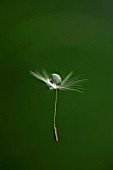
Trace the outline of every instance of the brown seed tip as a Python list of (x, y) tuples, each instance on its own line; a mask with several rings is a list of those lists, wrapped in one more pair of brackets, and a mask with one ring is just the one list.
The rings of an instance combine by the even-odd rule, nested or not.
[(54, 133), (56, 142), (58, 142), (58, 138), (57, 131), (56, 127), (54, 127)]

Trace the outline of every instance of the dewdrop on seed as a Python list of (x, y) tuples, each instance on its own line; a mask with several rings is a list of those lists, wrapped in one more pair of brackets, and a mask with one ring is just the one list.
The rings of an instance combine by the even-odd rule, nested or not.
[[(54, 85), (54, 87), (55, 85), (57, 89), (57, 86), (61, 85), (62, 80), (60, 76), (60, 75), (54, 73), (50, 75), (48, 79), (48, 81)], [(51, 89), (54, 89), (52, 88), (51, 87), (50, 85), (50, 88)]]

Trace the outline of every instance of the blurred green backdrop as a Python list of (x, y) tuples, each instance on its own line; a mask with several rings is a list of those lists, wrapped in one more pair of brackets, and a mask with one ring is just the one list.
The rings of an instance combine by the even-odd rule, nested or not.
[[(78, 170), (113, 170), (113, 74), (113, 0), (93, 0), (68, 1), (12, 0), (0, 0), (0, 7), (0, 87), (1, 110), (0, 113), (0, 170)], [(59, 135), (59, 143), (55, 143), (53, 136), (53, 123), (54, 101), (54, 92), (49, 90), (46, 85), (38, 81), (29, 74), (30, 69), (39, 71), (40, 72), (44, 69), (50, 73), (57, 72), (63, 77), (71, 71), (75, 71), (75, 75), (80, 75), (84, 78), (88, 78), (88, 81), (85, 85), (85, 94), (80, 94), (76, 92), (59, 92), (58, 101), (57, 123)]]

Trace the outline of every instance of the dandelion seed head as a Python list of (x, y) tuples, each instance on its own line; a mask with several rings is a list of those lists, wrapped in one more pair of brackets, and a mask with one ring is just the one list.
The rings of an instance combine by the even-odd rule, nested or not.
[(49, 88), (55, 90), (55, 103), (54, 118), (54, 133), (56, 142), (58, 142), (58, 137), (56, 123), (56, 114), (57, 98), (57, 91), (60, 90), (68, 91), (69, 90), (76, 91), (82, 93), (84, 92), (81, 90), (84, 90), (81, 85), (80, 83), (81, 83), (87, 80), (88, 79), (79, 79), (78, 77), (74, 77), (73, 80), (71, 77), (73, 73), (74, 72), (70, 72), (64, 79), (63, 77), (63, 81), (59, 74), (54, 73), (49, 76), (46, 71), (43, 71), (41, 75), (39, 72), (36, 72), (30, 71), (30, 75), (31, 74), (36, 78), (39, 80), (40, 80), (46, 84)]

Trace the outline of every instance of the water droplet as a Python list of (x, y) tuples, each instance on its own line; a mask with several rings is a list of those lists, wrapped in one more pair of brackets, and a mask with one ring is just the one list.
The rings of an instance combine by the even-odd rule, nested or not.
[(60, 76), (60, 75), (54, 73), (49, 76), (49, 80), (52, 84), (59, 85), (61, 84), (62, 80)]

